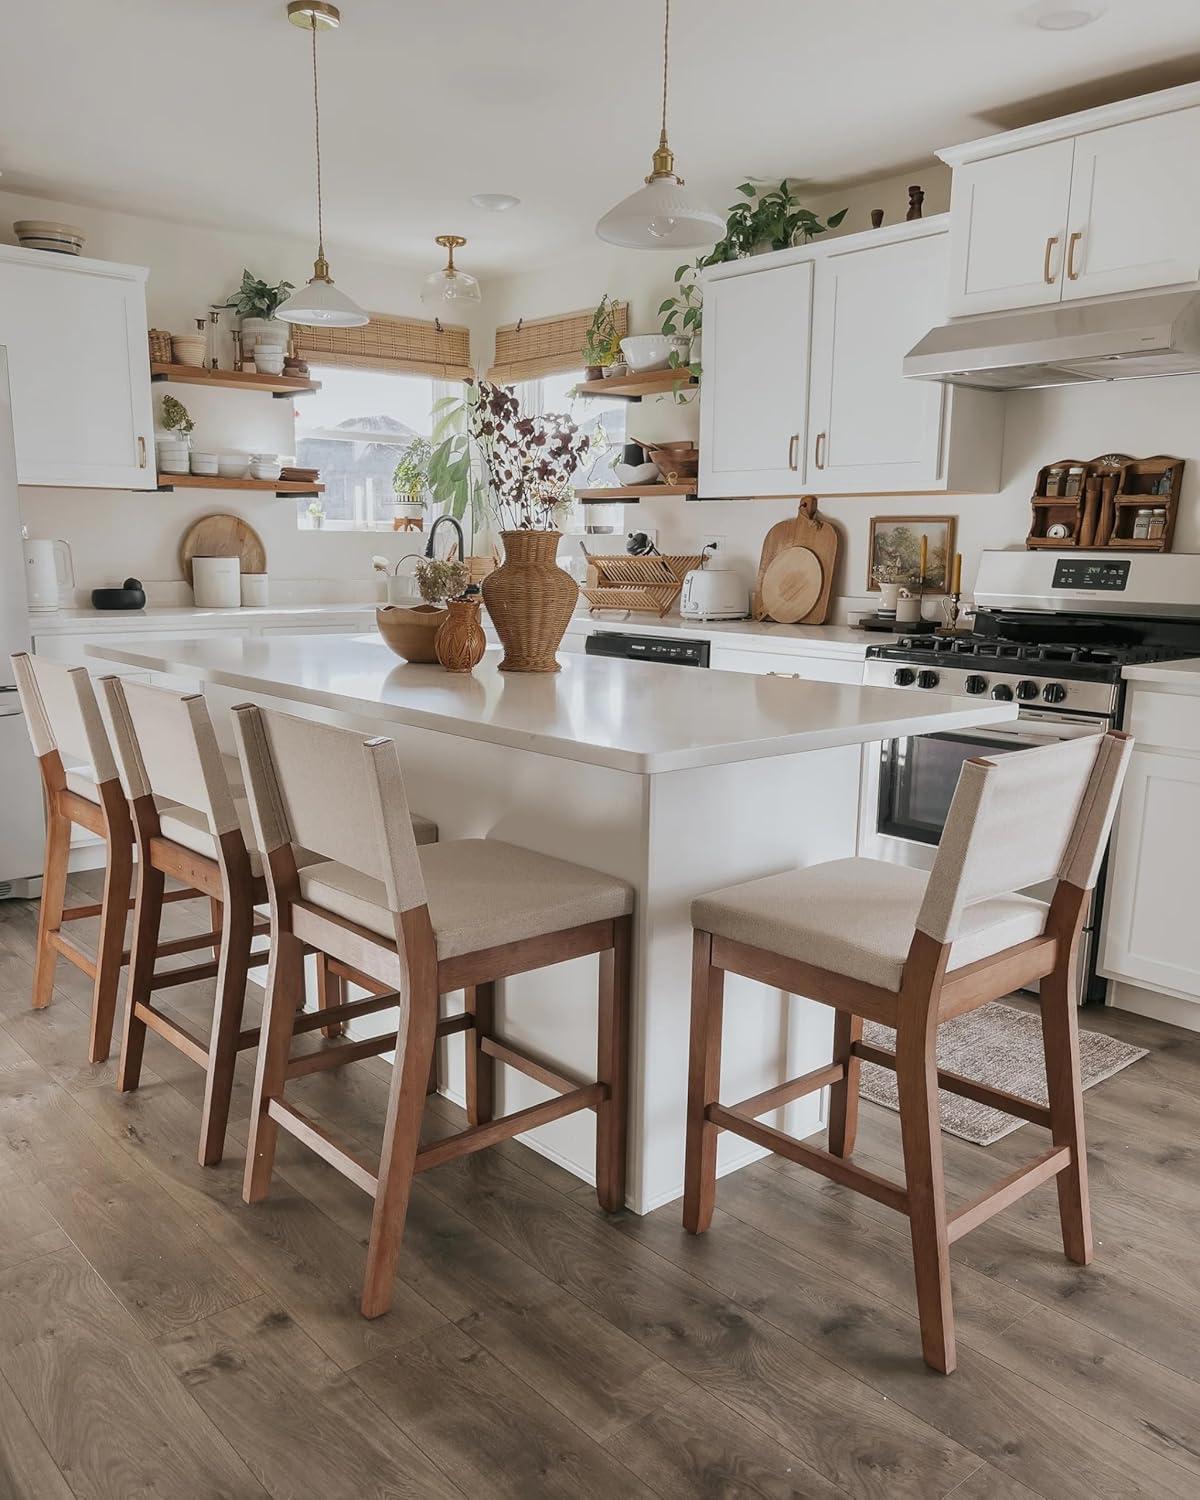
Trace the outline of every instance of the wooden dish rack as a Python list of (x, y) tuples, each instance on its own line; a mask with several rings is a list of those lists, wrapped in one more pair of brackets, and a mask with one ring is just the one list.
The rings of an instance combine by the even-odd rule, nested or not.
[[(1164, 454), (1138, 460), (1126, 454), (1110, 453), (1088, 461), (1065, 459), (1045, 466), (1039, 471), (1032, 501), (1033, 516), (1026, 546), (1033, 550), (1114, 550), (1171, 551), (1185, 460)], [(1147, 508), (1164, 512), (1160, 535), (1141, 539), (1134, 534), (1138, 510)]]
[(681, 592), (686, 572), (702, 565), (702, 555), (671, 555), (589, 554), (584, 550), (589, 565), (588, 578), (581, 591), (591, 610), (652, 611), (662, 618), (668, 613)]

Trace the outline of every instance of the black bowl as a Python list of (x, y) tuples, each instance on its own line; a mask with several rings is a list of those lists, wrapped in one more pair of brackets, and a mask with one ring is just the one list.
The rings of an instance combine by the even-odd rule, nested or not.
[(91, 594), (92, 607), (99, 610), (142, 610), (146, 604), (146, 594), (140, 585), (136, 587), (104, 588), (94, 589)]

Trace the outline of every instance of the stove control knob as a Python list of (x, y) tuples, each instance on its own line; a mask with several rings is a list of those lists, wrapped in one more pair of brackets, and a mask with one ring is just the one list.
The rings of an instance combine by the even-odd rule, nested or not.
[(977, 674), (973, 674), (966, 677), (963, 685), (966, 693), (972, 695), (979, 695), (986, 691), (987, 681), (985, 677)]
[(937, 672), (930, 670), (923, 670), (918, 673), (917, 680), (917, 684), (920, 688), (927, 689), (931, 689), (937, 686), (939, 681), (939, 677)]
[(910, 685), (916, 680), (916, 675), (912, 669), (907, 667), (899, 667), (894, 671), (893, 681), (895, 685), (904, 686)]
[(1045, 702), (1057, 704), (1063, 702), (1067, 695), (1067, 690), (1061, 683), (1053, 682), (1046, 685), (1043, 691), (1042, 696)]
[(1027, 701), (1037, 698), (1040, 692), (1036, 683), (1028, 679), (1019, 681), (1016, 687), (1016, 698), (1021, 701)]
[(1013, 689), (1007, 684), (1002, 683), (995, 686), (991, 689), (991, 697), (998, 700), (1009, 701), (1013, 699)]

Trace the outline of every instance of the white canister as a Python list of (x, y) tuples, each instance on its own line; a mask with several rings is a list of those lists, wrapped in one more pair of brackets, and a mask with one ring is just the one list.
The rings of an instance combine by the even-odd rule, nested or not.
[(242, 573), (240, 577), (241, 603), (242, 607), (267, 607), (269, 600), (268, 575), (264, 573)]
[(239, 608), (241, 604), (240, 563), (239, 558), (195, 556), (192, 560), (193, 587), (195, 606), (203, 608)]
[(914, 623), (922, 618), (922, 604), (920, 596), (901, 587), (898, 597), (896, 611), (896, 620), (898, 624)]
[(29, 614), (45, 614), (57, 612), (60, 607), (62, 587), (73, 587), (74, 577), (69, 544), (61, 540), (30, 538), (23, 541)]

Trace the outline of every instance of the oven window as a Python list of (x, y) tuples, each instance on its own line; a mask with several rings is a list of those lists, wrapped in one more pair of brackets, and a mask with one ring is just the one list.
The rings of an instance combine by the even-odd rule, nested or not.
[(1024, 747), (1018, 738), (993, 739), (974, 731), (970, 734), (938, 733), (883, 742), (879, 790), (878, 833), (937, 846), (964, 761), (982, 755), (993, 756)]

